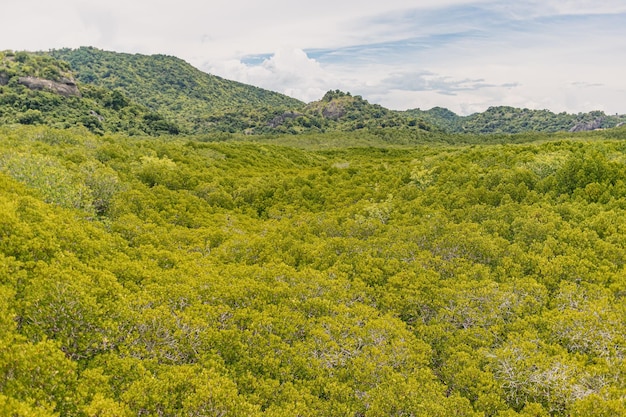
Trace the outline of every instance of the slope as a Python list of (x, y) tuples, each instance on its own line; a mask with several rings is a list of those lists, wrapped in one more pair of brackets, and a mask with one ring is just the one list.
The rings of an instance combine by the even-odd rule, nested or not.
[(121, 92), (78, 83), (68, 64), (48, 56), (24, 52), (0, 51), (0, 124), (14, 124), (47, 125), (61, 128), (84, 127), (97, 134), (121, 132), (131, 135), (142, 135), (175, 134), (179, 132), (178, 126), (166, 120), (162, 115), (132, 101)]
[(51, 56), (67, 61), (78, 74), (78, 81), (112, 89), (120, 89), (134, 100), (177, 121), (190, 133), (201, 133), (217, 130), (239, 131), (242, 123), (233, 122), (232, 129), (215, 127), (230, 113), (238, 114), (240, 120), (263, 118), (267, 113), (277, 109), (297, 108), (304, 104), (298, 100), (271, 91), (229, 80), (202, 72), (181, 59), (172, 56), (132, 54), (105, 51), (90, 47), (83, 47), (76, 49), (62, 49), (49, 52)]
[(276, 116), (266, 124), (269, 128), (286, 132), (297, 133), (314, 130), (321, 131), (339, 131), (346, 132), (364, 129), (377, 130), (388, 128), (431, 131), (433, 127), (422, 120), (400, 112), (390, 110), (376, 104), (372, 104), (358, 95), (354, 96), (348, 93), (337, 90), (330, 90), (320, 100), (312, 102), (296, 111), (285, 112)]
[(466, 116), (460, 116), (445, 108), (436, 107), (426, 111), (418, 109), (407, 110), (406, 114), (423, 119), (451, 133), (472, 133), (476, 134), (493, 133), (518, 133), (532, 131), (540, 132), (581, 131), (610, 128), (615, 127), (622, 123), (626, 122), (626, 115), (608, 115), (601, 111), (592, 111), (584, 113), (572, 114), (563, 112), (555, 113), (548, 110), (539, 110), (523, 109), (506, 106), (497, 106), (488, 108), (485, 112), (477, 113)]

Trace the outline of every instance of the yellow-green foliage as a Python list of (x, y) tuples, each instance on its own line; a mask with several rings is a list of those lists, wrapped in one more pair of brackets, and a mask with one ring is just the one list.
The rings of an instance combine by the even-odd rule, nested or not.
[(445, 135), (435, 145), (408, 146), (403, 133), (310, 135), (293, 145), (293, 137), (264, 137), (253, 143), (234, 136), (135, 138), (38, 127), (2, 127), (0, 137), (0, 414), (27, 416), (262, 416), (553, 416), (621, 415), (625, 413), (626, 281), (626, 172), (623, 142), (594, 134), (522, 144), (445, 145)]

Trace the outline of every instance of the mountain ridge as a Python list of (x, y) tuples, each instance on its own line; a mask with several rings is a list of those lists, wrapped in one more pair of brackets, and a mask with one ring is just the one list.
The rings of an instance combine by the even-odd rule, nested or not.
[[(59, 127), (82, 125), (97, 133), (124, 131), (130, 134), (205, 134), (215, 132), (254, 134), (296, 134), (309, 132), (346, 131), (387, 128), (460, 134), (510, 134), (532, 132), (580, 131), (611, 128), (626, 122), (626, 115), (607, 115), (601, 111), (573, 114), (499, 106), (491, 107), (483, 112), (461, 117), (447, 108), (393, 110), (371, 103), (359, 96), (337, 90), (328, 91), (320, 100), (306, 103), (283, 94), (209, 74), (174, 56), (134, 54), (106, 51), (91, 47), (82, 47), (75, 49), (68, 48), (34, 53), (5, 51), (0, 74), (0, 84), (8, 94), (3, 94), (0, 104), (9, 106), (0, 112), (0, 123), (48, 124)], [(54, 92), (79, 98), (60, 102), (48, 94)], [(17, 84), (28, 87), (31, 91), (24, 97), (24, 91)], [(87, 93), (84, 101), (78, 97), (83, 89)], [(73, 93), (61, 92), (61, 88), (76, 89)], [(21, 102), (12, 93), (21, 94)], [(32, 104), (42, 100), (49, 104)], [(68, 110), (68, 106), (79, 107)]]
[(435, 107), (429, 110), (411, 109), (405, 113), (422, 118), (428, 122), (445, 130), (450, 133), (472, 133), (476, 134), (491, 133), (520, 133), (528, 131), (554, 132), (563, 131), (577, 132), (617, 127), (621, 123), (626, 122), (626, 115), (608, 115), (601, 111), (591, 111), (584, 113), (572, 114), (564, 112), (556, 113), (546, 109), (536, 110), (525, 108), (517, 108), (503, 105), (489, 107), (486, 111), (475, 113), (465, 116), (461, 116), (445, 108)]
[(184, 130), (190, 133), (207, 133), (213, 124), (212, 115), (225, 113), (234, 109), (250, 110), (264, 106), (283, 108), (298, 106), (304, 103), (297, 100), (278, 93), (226, 79), (202, 72), (181, 59), (173, 56), (132, 54), (105, 51), (90, 47), (82, 47), (77, 49), (64, 49), (49, 51), (49, 55), (68, 62), (78, 73), (77, 79), (86, 84), (92, 84), (111, 89), (121, 89), (132, 99), (153, 110), (158, 111), (172, 118), (177, 118)]

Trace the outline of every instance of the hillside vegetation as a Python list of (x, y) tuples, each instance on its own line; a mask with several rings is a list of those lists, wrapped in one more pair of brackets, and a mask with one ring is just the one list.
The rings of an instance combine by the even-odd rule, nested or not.
[(78, 80), (85, 84), (91, 84), (113, 90), (119, 89), (137, 102), (176, 120), (188, 132), (200, 133), (217, 130), (242, 131), (260, 118), (265, 119), (271, 114), (304, 105), (300, 101), (274, 92), (228, 80), (202, 72), (179, 58), (163, 55), (155, 55), (129, 54), (110, 52), (88, 47), (83, 47), (78, 49), (63, 49), (48, 52), (51, 56), (68, 62), (77, 73)]
[(450, 133), (466, 133), (479, 134), (537, 132), (586, 131), (616, 127), (626, 122), (626, 115), (607, 115), (601, 111), (592, 111), (587, 113), (569, 114), (564, 112), (556, 114), (548, 110), (540, 110), (520, 109), (507, 106), (491, 107), (484, 112), (474, 114), (467, 116), (460, 116), (447, 109), (438, 107), (425, 111), (417, 109), (406, 111), (406, 114), (419, 118)]
[[(0, 123), (42, 124), (58, 127), (83, 126), (95, 133), (118, 132), (131, 135), (200, 134), (219, 132), (255, 135), (270, 134), (302, 134), (326, 132), (375, 131), (388, 129), (403, 130), (405, 135), (420, 131), (443, 132), (450, 134), (511, 134), (529, 132), (585, 131), (615, 127), (626, 121), (626, 116), (609, 116), (600, 111), (572, 114), (507, 107), (493, 107), (482, 113), (460, 116), (446, 109), (394, 111), (368, 102), (361, 97), (336, 90), (327, 92), (320, 100), (307, 104), (281, 94), (204, 73), (182, 60), (172, 56), (131, 54), (104, 51), (89, 47), (36, 53), (6, 51), (2, 53), (0, 72)], [(70, 94), (58, 88), (71, 89)]]
[(138, 102), (167, 116), (192, 133), (222, 132), (255, 134), (272, 133), (287, 133), (296, 134), (305, 132), (348, 131), (367, 128), (398, 127), (430, 129), (426, 124), (406, 115), (371, 104), (359, 97), (338, 91), (330, 91), (320, 100), (307, 105), (297, 100), (274, 92), (228, 80), (201, 72), (179, 58), (161, 55), (122, 54), (84, 47), (77, 49), (66, 49), (48, 52), (53, 57), (67, 61), (77, 73), (77, 77), (81, 82), (111, 89), (119, 89)]
[(165, 119), (163, 115), (131, 100), (121, 90), (111, 90), (91, 85), (84, 85), (76, 81), (75, 76), (68, 63), (54, 59), (48, 56), (22, 52), (0, 51), (0, 124), (46, 125), (61, 128), (80, 127), (99, 134), (107, 132), (123, 132), (130, 135), (146, 135), (175, 134), (180, 131), (179, 127), (174, 123)]
[(298, 145), (289, 145), (295, 136), (251, 137), (219, 134), (194, 137), (133, 137), (45, 127), (4, 126), (0, 136), (0, 414), (26, 416), (393, 416), (616, 416), (626, 414), (626, 369), (624, 358), (626, 327), (626, 131), (622, 129), (564, 137), (539, 135), (507, 138), (521, 143), (451, 145), (427, 135), (404, 146), (404, 129), (360, 138), (358, 132), (301, 135)]
[(430, 126), (421, 121), (367, 102), (363, 98), (338, 91), (330, 91), (319, 101), (307, 105), (295, 99), (263, 89), (227, 80), (201, 72), (178, 58), (161, 55), (122, 54), (84, 47), (75, 50), (67, 49), (38, 53), (4, 51), (0, 55), (0, 122), (7, 124), (15, 123), (59, 127), (84, 127), (97, 134), (121, 132), (129, 135), (198, 134), (217, 132), (254, 134), (301, 133), (389, 128), (393, 127), (409, 130), (433, 130)]

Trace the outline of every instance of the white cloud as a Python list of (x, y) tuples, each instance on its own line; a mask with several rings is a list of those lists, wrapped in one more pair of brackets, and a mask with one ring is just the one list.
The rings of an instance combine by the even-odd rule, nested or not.
[(614, 14), (626, 12), (626, 5), (623, 1), (617, 0), (570, 0), (566, 1), (558, 0), (535, 0), (529, 3), (534, 3), (534, 6), (539, 10), (548, 10), (555, 14), (563, 15), (566, 14), (580, 15), (599, 14)]
[(319, 99), (328, 90), (341, 82), (329, 72), (323, 69), (317, 61), (310, 59), (303, 50), (295, 48), (284, 48), (277, 51), (270, 57), (262, 61), (261, 65), (247, 65), (238, 60), (211, 62), (202, 65), (205, 71), (226, 78), (280, 92), (307, 102)]

